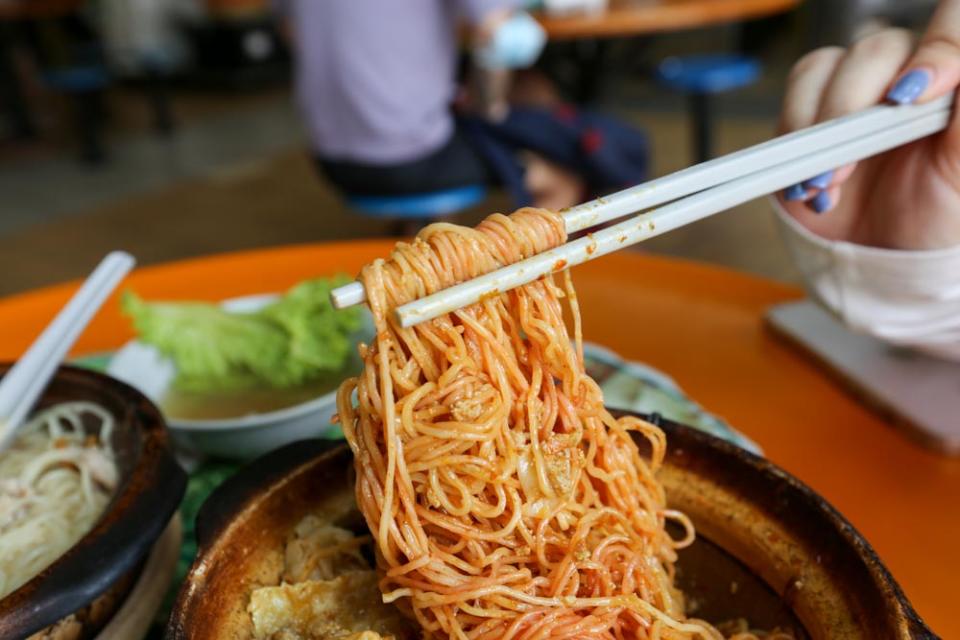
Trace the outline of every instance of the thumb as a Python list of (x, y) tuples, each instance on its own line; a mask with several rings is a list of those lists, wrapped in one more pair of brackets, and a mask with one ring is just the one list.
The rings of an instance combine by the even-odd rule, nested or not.
[(896, 104), (907, 104), (917, 102), (926, 102), (955, 90), (960, 82), (960, 0), (942, 0), (933, 16), (926, 32), (922, 38), (917, 50), (887, 94), (887, 100)]

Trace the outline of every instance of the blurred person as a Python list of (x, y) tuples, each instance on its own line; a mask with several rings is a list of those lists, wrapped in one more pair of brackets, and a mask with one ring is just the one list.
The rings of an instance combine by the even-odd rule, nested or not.
[(167, 75), (184, 67), (190, 62), (190, 50), (184, 27), (201, 19), (205, 13), (203, 0), (99, 0), (97, 4), (101, 35), (104, 40), (107, 57), (115, 72), (121, 75), (138, 77), (153, 74)]
[(167, 79), (187, 67), (191, 60), (191, 50), (185, 27), (201, 20), (206, 11), (202, 0), (101, 0), (97, 3), (100, 29), (105, 45), (107, 58), (114, 73), (122, 77), (145, 81), (146, 94), (152, 113), (154, 129), (162, 135), (170, 134), (174, 128), (174, 120), (167, 89)]
[(642, 132), (616, 118), (559, 101), (544, 100), (541, 93), (536, 100), (512, 103), (505, 117), (499, 120), (476, 118), (462, 120), (462, 127), (495, 174), (499, 183), (509, 191), (518, 207), (529, 205), (558, 210), (643, 182), (648, 175), (649, 155), (647, 138)]
[(297, 98), (308, 129), (312, 151), (322, 172), (343, 191), (356, 194), (386, 194), (426, 192), (491, 181), (489, 171), (457, 126), (451, 109), (456, 93), (455, 79), (459, 55), (460, 24), (465, 24), (477, 67), (479, 92), (485, 113), (502, 113), (508, 68), (530, 65), (543, 47), (543, 33), (529, 15), (517, 10), (518, 0), (352, 0), (348, 2), (317, 2), (313, 0), (275, 0), (295, 57)]
[[(814, 297), (853, 328), (893, 344), (914, 348), (942, 357), (960, 360), (960, 111), (955, 110), (948, 130), (854, 164), (817, 176), (786, 190), (779, 198), (778, 212), (790, 247)], [(863, 109), (882, 101), (894, 104), (924, 103), (957, 90), (960, 85), (960, 0), (942, 0), (918, 44), (906, 30), (890, 29), (868, 36), (847, 49), (835, 47), (816, 50), (799, 61), (790, 75), (781, 118), (781, 131), (789, 132)]]
[[(0, 138), (0, 142), (6, 141), (7, 135), (13, 140), (27, 140), (36, 136), (36, 129), (24, 90), (15, 35), (8, 21), (0, 20), (0, 110), (4, 115), (8, 125), (1, 133), (8, 134)], [(2, 10), (4, 0), (0, 0), (0, 10)]]
[[(520, 8), (520, 0), (353, 0), (349, 2), (318, 2), (314, 0), (274, 0), (295, 56), (297, 98), (307, 126), (311, 148), (321, 173), (346, 194), (383, 195), (429, 192), (475, 184), (503, 184), (519, 206), (532, 203), (559, 208), (578, 202), (594, 180), (584, 172), (582, 132), (557, 118), (555, 96), (548, 90), (528, 90), (525, 100), (541, 104), (510, 105), (513, 71), (533, 65), (545, 43), (545, 34), (537, 22)], [(466, 41), (471, 61), (467, 91), (458, 91), (456, 80), (461, 41)], [(532, 138), (523, 136), (517, 121), (533, 132)], [(549, 135), (563, 135), (562, 144), (550, 143)]]
[(36, 83), (33, 88), (54, 92), (67, 98), (69, 102), (74, 133), (78, 142), (81, 161), (94, 165), (103, 163), (107, 157), (103, 133), (106, 121), (105, 94), (111, 81), (104, 62), (102, 42), (96, 30), (80, 6), (74, 10), (50, 15), (28, 15), (16, 22), (17, 46), (24, 54), (20, 61), (27, 83)]

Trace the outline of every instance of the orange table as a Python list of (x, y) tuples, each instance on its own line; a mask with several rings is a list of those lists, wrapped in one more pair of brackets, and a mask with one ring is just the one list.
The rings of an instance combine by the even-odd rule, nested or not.
[[(755, 439), (771, 458), (824, 495), (870, 540), (927, 622), (945, 638), (960, 638), (960, 617), (956, 616), (960, 563), (960, 460), (941, 457), (915, 446), (850, 397), (807, 360), (763, 329), (763, 313), (770, 305), (802, 295), (798, 289), (715, 268), (621, 251), (575, 269), (587, 338), (632, 359), (643, 360), (673, 376), (698, 401)], [(374, 257), (385, 255), (391, 245), (387, 240), (302, 246), (231, 254), (143, 269), (130, 276), (129, 285), (148, 298), (218, 298), (281, 290), (306, 277), (338, 272), (353, 273)], [(0, 300), (0, 359), (16, 358), (77, 286), (73, 283)], [(78, 354), (116, 348), (132, 335), (114, 301), (104, 309), (78, 343)]]
[(785, 12), (794, 8), (800, 4), (800, 0), (610, 0), (607, 9), (598, 15), (573, 15), (561, 17), (551, 17), (541, 13), (536, 14), (551, 40), (587, 38), (625, 37), (700, 27), (758, 18)]

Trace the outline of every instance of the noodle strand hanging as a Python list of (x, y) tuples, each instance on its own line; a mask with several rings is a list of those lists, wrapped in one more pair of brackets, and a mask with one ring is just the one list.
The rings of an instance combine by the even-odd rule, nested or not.
[[(494, 214), (474, 229), (445, 224), (430, 225), (411, 243), (400, 243), (389, 259), (370, 263), (361, 274), (378, 331), (374, 343), (360, 348), (365, 367), (361, 375), (342, 384), (338, 399), (339, 418), (355, 457), (357, 501), (375, 538), (383, 596), (416, 619), (427, 637), (483, 640), (567, 638), (723, 638), (707, 623), (685, 617), (683, 596), (674, 586), (675, 550), (693, 541), (693, 528), (687, 517), (666, 507), (664, 491), (654, 475), (664, 459), (666, 443), (662, 430), (635, 417), (614, 418), (605, 408), (600, 388), (584, 371), (578, 307), (569, 274), (560, 285), (548, 277), (408, 329), (399, 327), (392, 312), (399, 305), (559, 245), (567, 239), (560, 216), (546, 211), (525, 208), (509, 216)], [(681, 540), (670, 539), (665, 527), (670, 519), (687, 531)], [(641, 457), (633, 432), (650, 442), (650, 458)], [(564, 323), (564, 299), (573, 315), (573, 342)]]

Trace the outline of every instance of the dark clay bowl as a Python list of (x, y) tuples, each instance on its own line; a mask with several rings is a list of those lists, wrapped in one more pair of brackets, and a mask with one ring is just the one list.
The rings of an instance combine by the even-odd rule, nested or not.
[[(725, 442), (680, 425), (658, 419), (668, 436), (669, 452), (661, 477), (671, 506), (688, 514), (698, 529), (698, 541), (680, 554), (677, 576), (695, 616), (715, 623), (745, 617), (755, 628), (790, 628), (797, 638), (911, 640), (937, 638), (920, 619), (872, 548), (833, 507), (796, 479), (769, 462)], [(322, 501), (353, 498), (350, 484), (351, 454), (346, 445), (316, 440), (292, 444), (260, 458), (221, 486), (206, 501), (197, 519), (198, 555), (179, 595), (167, 629), (167, 640), (238, 640), (251, 637), (251, 626), (245, 610), (251, 590), (262, 584), (275, 584), (282, 565), (282, 548), (290, 530)]]
[[(179, 505), (186, 487), (186, 476), (172, 456), (163, 419), (156, 407), (132, 387), (101, 374), (65, 365), (58, 371), (38, 404), (40, 408), (67, 401), (84, 400), (98, 403), (111, 411), (117, 421), (112, 444), (116, 453), (120, 479), (115, 493), (99, 522), (67, 552), (33, 579), (0, 601), (0, 638), (9, 639), (25, 638), (73, 614), (90, 623), (83, 628), (84, 636), (109, 619), (104, 609), (119, 606), (146, 554), (160, 535)], [(0, 372), (6, 372), (10, 365), (0, 365)]]

